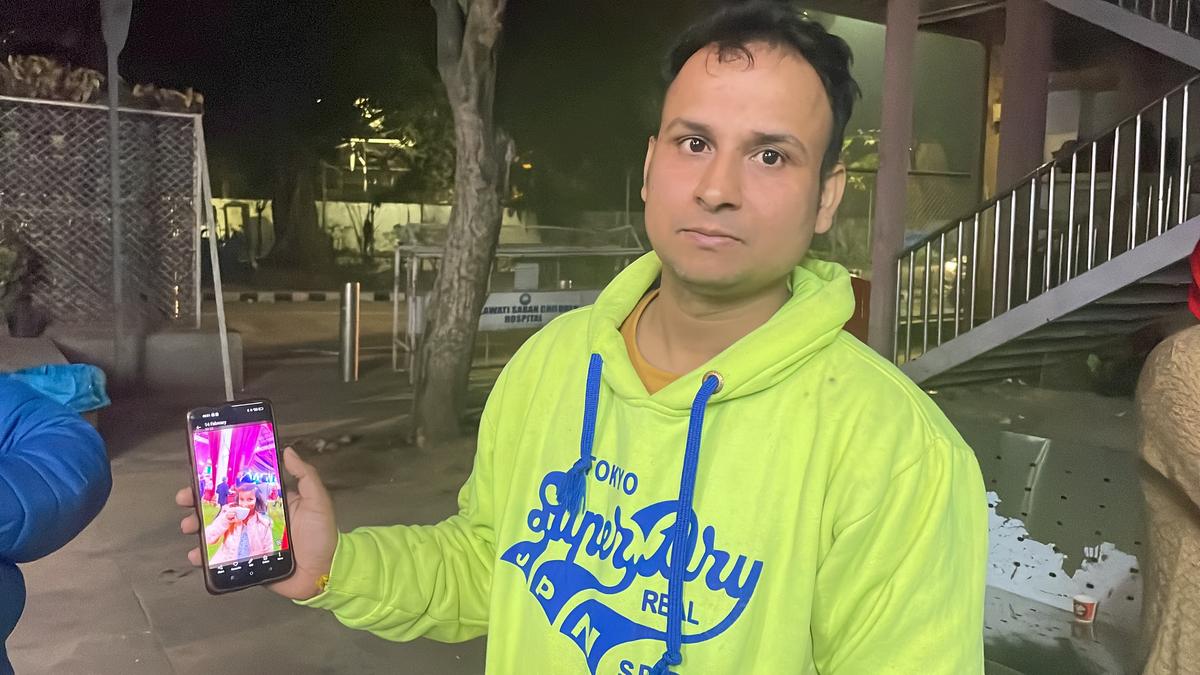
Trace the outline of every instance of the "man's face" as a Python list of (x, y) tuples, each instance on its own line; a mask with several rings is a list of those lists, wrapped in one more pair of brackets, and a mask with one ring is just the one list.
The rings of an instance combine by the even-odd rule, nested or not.
[(671, 274), (695, 292), (712, 297), (740, 297), (756, 293), (786, 278), (807, 252), (814, 233), (828, 232), (844, 189), (845, 175), (840, 166), (828, 176), (821, 175), (821, 164), (832, 130), (832, 109), (818, 74), (799, 54), (753, 42), (749, 47), (755, 59), (752, 68), (743, 57), (721, 63), (712, 47), (700, 50), (686, 62), (666, 94), (658, 137), (650, 139), (642, 188), (648, 237), (664, 264), (664, 274)]

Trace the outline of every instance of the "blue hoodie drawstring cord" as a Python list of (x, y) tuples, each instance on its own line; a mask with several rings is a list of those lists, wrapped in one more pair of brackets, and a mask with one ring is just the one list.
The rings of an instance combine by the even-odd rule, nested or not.
[(581, 440), (580, 457), (565, 474), (559, 501), (571, 514), (578, 514), (582, 510), (586, 489), (586, 477), (591, 465), (603, 361), (599, 354), (593, 353), (590, 360), (585, 398), (585, 407)]
[(668, 589), (668, 604), (666, 650), (649, 675), (670, 675), (670, 666), (680, 665), (682, 660), (683, 585), (687, 561), (685, 557), (692, 513), (703, 421), (708, 400), (723, 385), (720, 376), (715, 373), (708, 373), (694, 400), (690, 418), (675, 522), (671, 536)]

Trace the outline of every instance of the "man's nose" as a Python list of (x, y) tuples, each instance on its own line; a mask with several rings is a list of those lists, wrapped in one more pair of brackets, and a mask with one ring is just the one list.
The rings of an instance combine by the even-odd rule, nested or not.
[(725, 209), (738, 209), (742, 203), (741, 184), (742, 161), (733, 153), (716, 152), (706, 167), (694, 192), (695, 199), (701, 207), (713, 212)]

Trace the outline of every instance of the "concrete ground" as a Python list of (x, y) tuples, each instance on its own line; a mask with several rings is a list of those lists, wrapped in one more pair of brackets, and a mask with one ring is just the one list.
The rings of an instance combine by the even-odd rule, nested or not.
[[(120, 400), (102, 414), (101, 423), (112, 460), (114, 487), (106, 508), (87, 530), (61, 551), (23, 568), (29, 592), (26, 612), (7, 645), (18, 674), (214, 673), (240, 670), (238, 663), (269, 673), (438, 673), (452, 675), (482, 672), (484, 641), (447, 645), (424, 640), (408, 644), (391, 643), (341, 626), (327, 612), (300, 608), (260, 587), (220, 597), (210, 596), (184, 554), (197, 542), (179, 533), (178, 524), (185, 512), (173, 505), (173, 493), (189, 480), (183, 420), (186, 409), (222, 399), (219, 390), (210, 394)], [(390, 372), (390, 357), (385, 357), (391, 315), (381, 318), (374, 305), (364, 304), (364, 348), (368, 350), (360, 383), (340, 383), (335, 357), (329, 355), (336, 338), (336, 304), (311, 303), (291, 306), (230, 305), (230, 325), (245, 334), (248, 348), (246, 396), (267, 396), (274, 401), (282, 442), (297, 444), (303, 455), (317, 466), (336, 500), (340, 528), (401, 522), (433, 523), (454, 512), (457, 490), (470, 470), (474, 443), (467, 441), (425, 455), (403, 442), (411, 399), (404, 376)], [(333, 440), (348, 433), (356, 437), (352, 443), (319, 453), (313, 448), (315, 439)]]
[[(7, 645), (18, 674), (211, 673), (251, 668), (268, 673), (435, 673), (453, 675), (483, 672), (484, 640), (449, 646), (425, 640), (400, 645), (344, 628), (325, 612), (300, 608), (260, 587), (216, 598), (207, 594), (200, 576), (184, 558), (196, 539), (179, 534), (178, 523), (184, 512), (173, 505), (173, 493), (189, 481), (183, 415), (189, 407), (220, 401), (220, 391), (183, 396), (123, 399), (102, 414), (101, 424), (112, 459), (115, 487), (105, 510), (81, 536), (52, 556), (24, 567), (29, 593), (27, 611)], [(457, 490), (470, 470), (474, 443), (467, 440), (424, 454), (406, 443), (411, 395), (405, 376), (390, 371), (390, 304), (364, 302), (362, 316), (364, 361), (360, 383), (340, 383), (336, 363), (337, 305), (317, 302), (275, 305), (232, 303), (227, 306), (231, 327), (243, 333), (246, 349), (246, 395), (272, 398), (283, 443), (292, 443), (317, 466), (334, 496), (341, 529), (371, 524), (436, 522), (454, 511)], [(1132, 638), (1100, 624), (1086, 632), (1072, 626), (1070, 614), (996, 589), (988, 589), (988, 675), (1016, 673), (1060, 675), (1133, 672)], [(1073, 426), (1128, 446), (1130, 421), (1116, 401), (1107, 415), (1096, 414), (1105, 402), (1069, 394), (1038, 393), (1000, 386), (989, 390), (944, 392), (936, 397), (956, 421), (1054, 437)], [(473, 385), (475, 407), (485, 394), (494, 371), (480, 372)], [(317, 453), (316, 440), (334, 441), (347, 434), (354, 440)]]

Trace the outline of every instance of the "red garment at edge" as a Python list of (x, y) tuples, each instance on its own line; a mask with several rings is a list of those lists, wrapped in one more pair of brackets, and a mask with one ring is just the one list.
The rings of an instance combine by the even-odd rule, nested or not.
[(1190, 264), (1192, 276), (1192, 284), (1189, 291), (1189, 307), (1192, 313), (1200, 320), (1200, 241), (1198, 241), (1196, 247), (1190, 257)]

